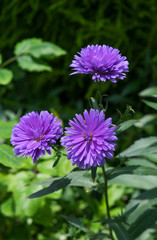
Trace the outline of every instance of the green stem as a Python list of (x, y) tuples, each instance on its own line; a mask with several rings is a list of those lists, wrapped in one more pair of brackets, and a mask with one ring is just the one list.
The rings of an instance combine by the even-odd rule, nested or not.
[(0, 65), (0, 69), (3, 68), (12, 62), (16, 61), (19, 56), (20, 55), (17, 55), (13, 57), (5, 61), (5, 62)]
[[(107, 212), (107, 215), (108, 219), (111, 219), (109, 206), (108, 195), (108, 190), (107, 186), (108, 188), (107, 177), (104, 166), (102, 166), (103, 175), (104, 179), (104, 190), (105, 200)], [(109, 230), (111, 239), (114, 240), (111, 227), (110, 226), (109, 224)]]
[(99, 80), (98, 85), (99, 83), (99, 87), (100, 99), (100, 105), (102, 105), (102, 101), (103, 95), (101, 88), (101, 82)]

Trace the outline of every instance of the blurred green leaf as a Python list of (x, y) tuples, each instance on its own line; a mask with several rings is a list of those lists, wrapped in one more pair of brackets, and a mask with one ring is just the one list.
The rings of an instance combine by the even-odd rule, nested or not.
[(157, 97), (157, 86), (155, 86), (145, 89), (139, 93), (139, 96), (144, 97), (148, 97), (146, 96), (151, 97)]
[(12, 129), (16, 123), (15, 121), (11, 122), (12, 121), (8, 122), (5, 122), (1, 120), (0, 121), (0, 136), (1, 140), (2, 138), (6, 139), (11, 137)]
[(66, 51), (61, 48), (58, 46), (50, 42), (43, 42), (42, 39), (32, 38), (31, 39), (27, 39), (20, 42), (16, 44), (14, 53), (17, 55), (27, 55), (29, 54), (35, 58), (48, 57), (50, 58), (48, 59), (52, 59), (55, 57), (60, 56), (66, 54)]
[(41, 39), (34, 38), (30, 38), (32, 39), (26, 39), (16, 44), (14, 52), (15, 55), (30, 54), (30, 52), (31, 48), (43, 42), (42, 41)]
[(148, 114), (144, 116), (140, 119), (138, 119), (138, 120), (134, 125), (137, 127), (142, 128), (155, 123), (157, 122), (157, 114)]
[(0, 65), (2, 63), (3, 59), (2, 58), (2, 54), (0, 54)]
[(133, 125), (139, 121), (137, 120), (129, 120), (124, 122), (120, 124), (119, 124), (118, 128), (116, 130), (116, 134), (119, 134), (124, 131), (133, 126), (135, 126)]
[(67, 52), (63, 50), (63, 49), (56, 45), (49, 42), (42, 42), (42, 43), (35, 45), (30, 48), (30, 55), (31, 55), (36, 58), (45, 57), (45, 56), (49, 58), (49, 59), (53, 59), (55, 57), (62, 56), (60, 55), (65, 55), (66, 53)]
[(9, 217), (13, 217), (15, 214), (14, 209), (15, 211), (15, 204), (11, 196), (10, 198), (9, 198), (2, 203), (1, 206), (1, 213), (5, 216)]
[(90, 102), (91, 108), (95, 109), (96, 111), (98, 109), (99, 111), (100, 108), (95, 98), (91, 97), (90, 98)]
[(21, 56), (17, 59), (19, 66), (23, 69), (31, 72), (34, 71), (38, 72), (43, 71), (50, 71), (52, 70), (50, 66), (48, 64), (41, 60), (37, 59), (34, 58), (29, 55), (24, 55), (22, 56)]
[(156, 110), (157, 110), (157, 103), (145, 100), (143, 100), (144, 103), (150, 107)]
[(129, 229), (129, 233), (131, 237), (131, 239), (135, 239), (147, 229), (151, 227), (155, 224), (157, 217), (157, 209), (153, 208), (155, 209), (149, 209), (147, 210), (139, 216), (139, 218), (133, 223)]
[(144, 156), (143, 157), (147, 158), (148, 159), (153, 162), (157, 163), (157, 154), (152, 154), (146, 153), (142, 155)]
[(16, 169), (20, 168), (21, 167), (21, 163), (24, 159), (22, 157), (18, 158), (18, 157), (14, 155), (13, 148), (5, 144), (1, 144), (0, 147), (0, 163), (4, 165), (5, 166), (10, 167)]
[(136, 199), (145, 200), (150, 199), (157, 198), (157, 187), (154, 188), (143, 192), (141, 194), (136, 197)]
[(63, 218), (70, 224), (78, 228), (82, 231), (88, 233), (93, 233), (93, 231), (84, 226), (84, 225), (78, 218), (70, 216), (67, 216), (63, 215)]
[(109, 181), (110, 184), (120, 184), (129, 187), (131, 187), (139, 189), (148, 189), (155, 188), (157, 185), (157, 176), (147, 176), (127, 174), (122, 174), (118, 176), (117, 176), (110, 180)]
[(13, 77), (13, 75), (12, 71), (9, 71), (11, 70), (4, 68), (6, 69), (0, 69), (0, 84), (2, 85), (6, 85), (10, 83)]
[(143, 175), (147, 176), (148, 175), (157, 176), (157, 166), (156, 168), (150, 167), (139, 166), (135, 165), (136, 166), (129, 166), (125, 167), (117, 168), (112, 172), (109, 175), (109, 179), (112, 179), (123, 174), (128, 174)]
[[(157, 145), (157, 137), (151, 136), (153, 137), (143, 138), (134, 142), (134, 144), (132, 145), (127, 149), (119, 154), (118, 157), (130, 157), (143, 155), (145, 153), (152, 153), (157, 152), (157, 147), (156, 147), (153, 145)], [(154, 147), (150, 147), (152, 146), (154, 146)]]
[(118, 239), (119, 240), (132, 240), (132, 239), (129, 235), (129, 234), (122, 224), (120, 223), (109, 223), (110, 226), (114, 231)]
[(66, 187), (71, 184), (75, 182), (76, 180), (81, 178), (87, 171), (83, 170), (81, 171), (77, 171), (74, 169), (75, 170), (71, 172), (64, 177), (54, 180), (48, 187), (43, 189), (39, 191), (34, 193), (27, 198), (36, 198), (41, 197), (48, 194), (52, 193)]
[[(94, 183), (93, 182), (89, 177), (83, 176), (82, 177), (76, 180), (77, 181), (71, 181), (73, 182), (69, 183), (69, 186), (87, 187), (90, 188), (94, 187), (98, 184)], [(34, 182), (30, 185), (40, 185), (47, 186), (53, 184), (56, 180), (58, 181), (62, 179), (62, 177), (57, 177), (59, 178), (51, 178), (44, 181)]]

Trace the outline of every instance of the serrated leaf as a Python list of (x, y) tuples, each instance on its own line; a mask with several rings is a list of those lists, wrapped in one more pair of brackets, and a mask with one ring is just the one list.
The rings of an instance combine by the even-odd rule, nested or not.
[(11, 71), (7, 69), (0, 69), (0, 84), (2, 85), (6, 85), (10, 83), (13, 77), (13, 75), (12, 71)]
[(143, 100), (144, 103), (150, 107), (156, 110), (157, 110), (157, 103), (145, 100)]
[(2, 138), (6, 139), (11, 137), (12, 129), (16, 123), (17, 122), (5, 122), (1, 120), (0, 121), (0, 139), (4, 139)]
[(16, 56), (17, 55), (28, 54), (30, 53), (30, 49), (34, 46), (38, 45), (38, 44), (42, 43), (42, 40), (40, 39), (34, 38), (30, 38), (32, 39), (26, 39), (16, 44), (14, 52)]
[(31, 47), (30, 50), (29, 54), (36, 58), (45, 57), (45, 56), (49, 58), (49, 59), (53, 59), (55, 57), (62, 56), (60, 55), (65, 55), (66, 53), (67, 52), (63, 50), (63, 49), (56, 45), (49, 42), (43, 42), (41, 43)]
[(5, 144), (1, 144), (0, 147), (0, 163), (4, 165), (5, 166), (10, 167), (16, 169), (20, 168), (21, 164), (21, 162), (24, 160), (21, 158), (17, 158), (19, 157), (15, 156), (13, 151), (12, 150), (13, 148)]
[(116, 134), (119, 134), (124, 131), (133, 126), (135, 126), (133, 125), (139, 121), (136, 120), (129, 120), (124, 122), (120, 124), (119, 124), (118, 128), (116, 130)]
[(78, 171), (75, 170), (71, 172), (64, 177), (63, 177), (52, 182), (48, 187), (41, 190), (29, 196), (29, 198), (36, 198), (41, 197), (54, 192), (66, 187), (71, 184), (75, 182), (76, 180), (81, 178), (87, 171), (84, 170)]
[(19, 66), (23, 69), (31, 72), (34, 71), (38, 72), (45, 71), (49, 71), (53, 70), (51, 68), (48, 64), (41, 60), (37, 59), (34, 58), (29, 55), (24, 55), (22, 56), (21, 56), (17, 59)]
[(157, 97), (157, 86), (155, 86), (145, 89), (139, 93), (139, 96), (144, 97)]
[(152, 153), (157, 152), (157, 147), (150, 147), (153, 146), (155, 143), (157, 146), (157, 137), (149, 137), (147, 138), (143, 138), (134, 142), (134, 144), (132, 145), (127, 149), (118, 155), (118, 157), (128, 157), (141, 156), (145, 153)]

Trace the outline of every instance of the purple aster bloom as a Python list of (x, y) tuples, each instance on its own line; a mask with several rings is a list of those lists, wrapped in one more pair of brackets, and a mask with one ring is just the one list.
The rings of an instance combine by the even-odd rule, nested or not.
[(22, 155), (24, 156), (22, 157), (32, 157), (34, 163), (40, 158), (42, 154), (45, 155), (45, 149), (49, 155), (50, 153), (51, 155), (51, 151), (52, 147), (49, 145), (51, 144), (55, 144), (57, 139), (59, 139), (62, 134), (63, 134), (63, 130), (61, 125), (61, 121), (56, 118), (58, 117), (54, 117), (52, 113), (50, 114), (46, 111), (41, 111), (39, 115), (38, 113), (33, 111), (20, 118), (20, 122), (13, 127), (11, 138), (11, 144), (16, 147), (13, 150), (18, 157)]
[(105, 82), (106, 80), (107, 79), (115, 83), (116, 82), (116, 78), (121, 80), (125, 78), (126, 76), (127, 75), (123, 72), (128, 72), (128, 68), (129, 62), (127, 61), (125, 56), (121, 56), (118, 49), (113, 48), (105, 45), (101, 46), (102, 45), (89, 45), (85, 48), (82, 48), (80, 54), (78, 51), (78, 55), (75, 55), (71, 65), (69, 66), (76, 72), (74, 72), (69, 75), (76, 74), (93, 74), (92, 79), (93, 79), (95, 83), (97, 79), (98, 83), (100, 80)]
[(103, 113), (103, 109), (100, 113), (99, 110), (90, 109), (90, 113), (86, 109), (83, 114), (85, 118), (80, 114), (76, 114), (76, 118), (72, 119), (75, 121), (70, 120), (68, 124), (72, 127), (67, 127), (65, 133), (67, 134), (61, 138), (61, 145), (65, 147), (68, 154), (68, 159), (71, 159), (72, 165), (76, 164), (79, 168), (83, 167), (85, 170), (91, 166), (95, 167), (98, 166), (103, 166), (105, 162), (105, 158), (111, 159), (116, 145), (113, 141), (117, 140), (114, 130), (118, 127), (112, 126), (111, 127), (112, 121), (111, 117), (105, 120), (105, 114)]

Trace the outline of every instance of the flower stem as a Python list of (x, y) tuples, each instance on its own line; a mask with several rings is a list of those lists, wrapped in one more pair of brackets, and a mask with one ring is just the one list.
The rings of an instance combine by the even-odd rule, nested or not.
[(13, 57), (5, 61), (5, 62), (0, 65), (0, 69), (3, 68), (12, 62), (16, 61), (19, 56), (20, 55), (17, 55)]
[[(102, 166), (103, 175), (104, 179), (104, 188), (105, 202), (106, 203), (107, 215), (108, 219), (111, 219), (109, 206), (108, 195), (108, 188), (107, 190), (108, 185), (107, 181), (107, 177), (104, 166)], [(114, 240), (111, 227), (110, 226), (109, 224), (109, 230), (111, 239)]]

